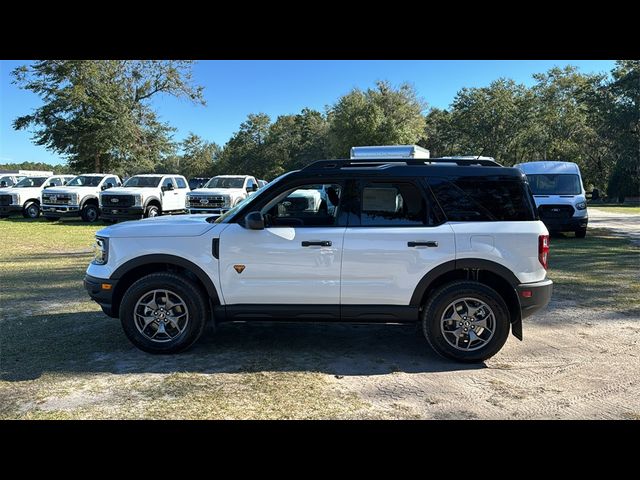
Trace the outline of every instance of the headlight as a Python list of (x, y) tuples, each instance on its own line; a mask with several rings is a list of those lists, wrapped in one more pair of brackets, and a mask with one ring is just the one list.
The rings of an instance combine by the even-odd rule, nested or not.
[(79, 197), (80, 196), (76, 193), (72, 193), (70, 196), (70, 203), (73, 205), (78, 205)]
[(94, 246), (94, 257), (93, 264), (103, 265), (108, 262), (108, 257), (109, 243), (107, 238), (96, 237), (96, 240)]
[(576, 207), (579, 210), (583, 210), (587, 208), (586, 202), (581, 202), (577, 204)]
[(190, 200), (190, 196), (188, 195), (186, 195), (185, 198), (185, 208), (187, 208), (191, 205), (189, 205)]
[(138, 194), (133, 196), (134, 203), (133, 206), (137, 207), (141, 207), (142, 205), (142, 195)]
[(11, 194), (12, 200), (12, 204), (17, 205), (21, 204), (20, 203), (20, 198), (18, 193), (13, 193)]
[(231, 204), (231, 197), (229, 196), (224, 196), (224, 205), (225, 207), (229, 207)]

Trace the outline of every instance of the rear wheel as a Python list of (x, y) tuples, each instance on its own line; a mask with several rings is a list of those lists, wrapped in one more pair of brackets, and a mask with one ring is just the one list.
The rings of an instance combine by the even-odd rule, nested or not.
[(190, 347), (203, 334), (208, 312), (205, 293), (194, 282), (182, 276), (166, 272), (147, 275), (135, 282), (126, 292), (122, 300), (119, 313), (121, 322), (126, 335), (135, 346), (144, 351), (152, 353), (177, 353)]
[(587, 230), (586, 228), (582, 228), (575, 231), (575, 234), (576, 238), (585, 238), (586, 236)]
[(23, 210), (23, 217), (25, 218), (29, 218), (34, 219), (39, 217), (40, 213), (40, 208), (37, 202), (31, 202), (26, 205), (25, 206)]
[(510, 319), (507, 307), (501, 296), (493, 289), (483, 284), (472, 281), (458, 281), (447, 284), (435, 291), (425, 306), (422, 313), (422, 324), (424, 336), (435, 351), (444, 357), (463, 362), (477, 362), (485, 360), (496, 354), (506, 342), (510, 329)]
[(82, 219), (86, 222), (92, 223), (98, 220), (99, 214), (98, 206), (94, 204), (88, 204), (83, 207), (81, 214)]

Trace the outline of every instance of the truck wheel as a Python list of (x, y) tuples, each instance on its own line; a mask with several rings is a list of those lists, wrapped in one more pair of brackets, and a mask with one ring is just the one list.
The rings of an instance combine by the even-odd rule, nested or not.
[(129, 287), (122, 300), (119, 315), (125, 333), (131, 342), (141, 350), (151, 353), (177, 353), (188, 348), (199, 339), (203, 332), (208, 314), (206, 296), (197, 285), (185, 277), (171, 273), (163, 272), (148, 275), (138, 280)]
[(584, 238), (586, 237), (587, 229), (585, 228), (581, 229), (579, 229), (575, 231), (575, 234), (576, 238)]
[(93, 204), (88, 204), (83, 207), (81, 214), (81, 218), (86, 222), (92, 223), (98, 220), (99, 216), (99, 211), (97, 206)]
[(30, 202), (24, 207), (23, 212), (22, 214), (24, 218), (29, 218), (33, 219), (38, 218), (40, 214), (40, 210), (39, 205), (35, 202)]
[(463, 362), (479, 362), (490, 358), (500, 350), (506, 341), (510, 330), (510, 319), (507, 307), (501, 296), (493, 289), (483, 284), (472, 281), (457, 281), (445, 285), (434, 292), (425, 305), (421, 317), (424, 336), (433, 349), (441, 356)]
[(147, 207), (145, 214), (145, 218), (150, 218), (155, 217), (160, 215), (160, 211), (158, 207), (154, 205), (151, 205)]

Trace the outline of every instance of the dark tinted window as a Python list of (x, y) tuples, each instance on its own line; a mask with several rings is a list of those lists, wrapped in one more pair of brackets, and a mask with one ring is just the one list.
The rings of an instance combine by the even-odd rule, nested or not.
[(398, 182), (371, 182), (363, 185), (360, 197), (360, 203), (361, 209), (360, 222), (362, 226), (400, 226), (415, 225), (419, 226), (433, 224), (428, 218), (426, 201), (420, 189), (412, 183)]
[(266, 217), (268, 225), (273, 227), (284, 226), (294, 227), (315, 226), (333, 226), (337, 225), (341, 199), (343, 190), (339, 184), (314, 184), (312, 185), (303, 185), (290, 192), (274, 205), (267, 207)]
[(184, 179), (180, 177), (175, 177), (176, 181), (177, 187), (181, 189), (186, 188), (187, 188), (187, 185)]
[(171, 177), (166, 177), (164, 181), (162, 183), (162, 187), (168, 187), (170, 184), (175, 186), (174, 183), (174, 179)]
[(449, 221), (518, 221), (535, 219), (535, 212), (526, 183), (518, 178), (510, 177), (476, 177), (467, 176), (447, 179), (434, 177), (429, 179), (430, 185)]

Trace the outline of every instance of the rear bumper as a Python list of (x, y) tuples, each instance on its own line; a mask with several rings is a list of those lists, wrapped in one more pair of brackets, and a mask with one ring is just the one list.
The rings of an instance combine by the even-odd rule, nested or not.
[(22, 206), (18, 205), (10, 205), (6, 206), (0, 206), (0, 215), (10, 215), (20, 213), (22, 212)]
[(45, 217), (50, 216), (61, 217), (65, 217), (80, 216), (80, 207), (77, 205), (45, 205), (47, 204), (41, 206), (42, 213)]
[(100, 214), (101, 218), (108, 220), (129, 219), (141, 219), (144, 215), (144, 208), (140, 207), (112, 208), (106, 208), (100, 207)]
[[(92, 300), (99, 304), (105, 314), (116, 319), (118, 316), (118, 312), (113, 312), (113, 293), (117, 284), (117, 280), (97, 278), (89, 275), (86, 275), (84, 279), (84, 286)], [(109, 284), (110, 288), (104, 288), (102, 287)]]
[(521, 319), (528, 317), (547, 306), (551, 298), (553, 287), (553, 282), (549, 279), (538, 282), (518, 285), (516, 289), (520, 303), (521, 315)]
[(554, 232), (573, 231), (580, 229), (586, 229), (588, 224), (588, 216), (583, 217), (557, 218), (540, 218), (550, 232)]

